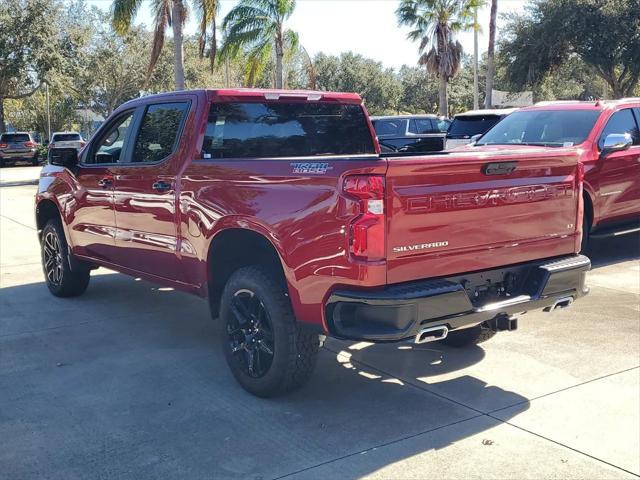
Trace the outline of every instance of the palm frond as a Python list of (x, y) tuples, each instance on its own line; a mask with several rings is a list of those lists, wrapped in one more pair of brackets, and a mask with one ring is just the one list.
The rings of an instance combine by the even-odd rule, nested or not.
[(114, 0), (112, 7), (112, 24), (115, 30), (118, 34), (123, 35), (128, 32), (139, 8), (143, 0)]
[(145, 78), (145, 87), (151, 76), (163, 49), (165, 37), (165, 31), (171, 20), (171, 0), (155, 0), (153, 5), (155, 13), (154, 24), (154, 34), (152, 43), (152, 47), (150, 59)]

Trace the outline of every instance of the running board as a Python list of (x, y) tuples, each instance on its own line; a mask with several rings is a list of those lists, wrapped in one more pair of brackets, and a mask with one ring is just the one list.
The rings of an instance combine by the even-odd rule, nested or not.
[(637, 227), (627, 228), (619, 230), (609, 230), (601, 232), (597, 232), (590, 234), (590, 238), (596, 239), (600, 239), (616, 237), (629, 234), (636, 233), (640, 232), (640, 226)]

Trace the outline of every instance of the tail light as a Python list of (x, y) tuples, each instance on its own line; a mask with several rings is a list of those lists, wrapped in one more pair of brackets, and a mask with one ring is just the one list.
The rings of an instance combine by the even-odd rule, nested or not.
[(86, 142), (82, 141), (80, 141), (80, 148), (83, 148), (86, 144)]
[(8, 146), (8, 144), (6, 143), (0, 143), (0, 148), (7, 148)]
[(354, 220), (350, 227), (350, 251), (353, 256), (367, 260), (381, 260), (385, 258), (385, 221), (384, 202), (385, 184), (383, 176), (352, 175), (345, 178), (343, 186), (344, 193), (358, 199), (360, 215)]
[(55, 143), (49, 143), (47, 148), (50, 149), (55, 148)]
[(28, 141), (24, 143), (24, 146), (27, 148), (35, 148), (36, 144), (35, 143), (31, 141)]

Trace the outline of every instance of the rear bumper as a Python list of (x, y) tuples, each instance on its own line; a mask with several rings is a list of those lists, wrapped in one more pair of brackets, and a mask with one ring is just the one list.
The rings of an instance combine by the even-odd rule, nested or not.
[(30, 151), (20, 151), (16, 152), (6, 151), (0, 151), (0, 159), (7, 160), (17, 161), (18, 160), (31, 160), (35, 159), (37, 155), (37, 150), (32, 150), (34, 151), (28, 150)]
[[(397, 341), (415, 336), (420, 329), (444, 325), (450, 330), (465, 328), (506, 315), (510, 316), (532, 310), (552, 308), (559, 304), (565, 306), (588, 293), (585, 283), (586, 272), (590, 269), (590, 260), (581, 254), (565, 257), (523, 264), (466, 275), (442, 279), (426, 280), (393, 285), (377, 291), (336, 291), (329, 298), (325, 306), (325, 316), (332, 336), (346, 339), (372, 341)], [(471, 283), (486, 282), (488, 278), (498, 279), (513, 275), (521, 279), (510, 295), (504, 295), (483, 303), (473, 299)]]

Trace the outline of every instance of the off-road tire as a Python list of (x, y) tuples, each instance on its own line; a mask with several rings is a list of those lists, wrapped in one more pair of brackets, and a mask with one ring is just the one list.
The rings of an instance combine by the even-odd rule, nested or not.
[[(245, 390), (259, 397), (270, 397), (280, 395), (298, 388), (308, 381), (315, 367), (320, 344), (319, 335), (304, 331), (299, 326), (295, 318), (282, 276), (272, 268), (260, 265), (241, 268), (232, 274), (227, 283), (222, 294), (220, 313), (221, 335), (225, 357), (233, 375)], [(251, 291), (258, 298), (267, 314), (272, 328), (273, 346), (273, 354), (270, 366), (264, 375), (258, 378), (251, 376), (243, 367), (242, 362), (235, 358), (232, 348), (228, 327), (233, 321), (231, 303), (239, 291)]]
[[(71, 297), (78, 296), (84, 293), (88, 286), (90, 278), (90, 268), (82, 266), (81, 262), (73, 262), (79, 265), (73, 270), (71, 270), (68, 246), (62, 226), (59, 220), (53, 218), (47, 222), (42, 232), (41, 245), (41, 254), (43, 270), (47, 287), (54, 296), (61, 297)], [(59, 275), (51, 276), (48, 263), (52, 261), (49, 253), (51, 250), (51, 244), (53, 240), (58, 241), (59, 251), (56, 255), (59, 263)]]
[(461, 348), (482, 343), (492, 338), (497, 332), (478, 324), (477, 326), (465, 329), (450, 332), (445, 339), (441, 340), (442, 343), (452, 347)]
[(585, 253), (589, 250), (590, 246), (590, 223), (588, 219), (586, 213), (583, 217), (582, 228), (582, 232), (581, 248), (580, 252)]

